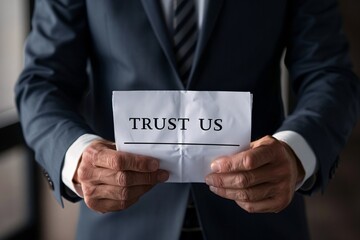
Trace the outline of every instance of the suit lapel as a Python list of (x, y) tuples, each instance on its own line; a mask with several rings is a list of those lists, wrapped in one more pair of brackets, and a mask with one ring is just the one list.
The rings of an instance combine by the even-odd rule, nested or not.
[[(174, 72), (177, 73), (176, 61), (174, 54), (172, 41), (169, 35), (167, 27), (164, 19), (159, 0), (141, 0), (146, 13), (157, 38)], [(197, 45), (194, 58), (194, 64), (190, 74), (187, 88), (192, 80), (195, 72), (200, 60), (202, 54), (211, 34), (217, 20), (217, 18), (222, 7), (224, 0), (207, 0), (208, 4), (205, 15), (202, 28), (199, 34), (198, 44)], [(177, 75), (178, 83), (182, 84), (181, 80), (178, 74)]]
[(200, 32), (197, 47), (195, 53), (193, 66), (192, 70), (190, 74), (188, 85), (186, 88), (188, 88), (193, 79), (194, 74), (198, 66), (201, 56), (208, 41), (211, 35), (213, 29), (217, 20), (217, 18), (222, 8), (222, 6), (224, 2), (224, 0), (206, 0), (208, 1), (208, 5), (206, 9), (205, 10), (205, 14), (202, 28)]
[[(159, 0), (141, 0), (144, 8), (152, 27), (159, 42), (174, 72), (177, 73), (177, 68), (173, 47), (172, 41), (169, 35), (169, 32), (166, 25), (160, 5)], [(180, 78), (177, 74), (178, 83), (182, 85)]]

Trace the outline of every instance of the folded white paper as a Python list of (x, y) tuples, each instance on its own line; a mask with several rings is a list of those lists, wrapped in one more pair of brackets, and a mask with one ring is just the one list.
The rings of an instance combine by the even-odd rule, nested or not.
[(234, 154), (248, 148), (250, 143), (251, 127), (252, 95), (248, 92), (176, 91), (113, 91), (113, 106), (115, 137), (117, 150), (154, 157), (160, 160), (160, 168), (170, 171), (169, 182), (205, 182), (205, 176), (211, 172), (210, 165), (213, 160), (220, 156)]

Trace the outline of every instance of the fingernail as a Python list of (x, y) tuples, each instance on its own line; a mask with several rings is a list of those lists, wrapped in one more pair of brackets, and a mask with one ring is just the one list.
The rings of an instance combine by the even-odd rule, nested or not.
[(205, 181), (207, 185), (214, 185), (213, 180), (211, 177), (206, 177)]
[(165, 171), (160, 172), (157, 176), (157, 180), (160, 182), (166, 182), (164, 181), (168, 180), (169, 176), (169, 173)]
[(150, 171), (155, 171), (159, 168), (159, 164), (158, 162), (159, 161), (153, 160), (151, 161), (150, 161), (148, 166)]
[(215, 193), (217, 192), (217, 188), (212, 186), (209, 187), (210, 191), (211, 191)]
[(220, 172), (221, 170), (220, 164), (218, 162), (214, 162), (210, 164), (212, 165), (210, 166), (213, 172)]

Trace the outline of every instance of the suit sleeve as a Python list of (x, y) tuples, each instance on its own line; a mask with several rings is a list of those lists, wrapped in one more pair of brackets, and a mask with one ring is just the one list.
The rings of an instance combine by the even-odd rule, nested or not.
[(32, 29), (27, 39), (25, 49), (25, 59), (24, 68), (15, 87), (17, 105), (25, 139), (30, 148), (34, 149), (36, 161), (45, 169), (53, 183), (55, 196), (58, 202), (62, 203), (62, 196), (67, 197), (61, 179), (61, 170), (65, 154), (70, 145), (80, 136), (86, 133), (93, 133), (87, 125), (78, 110), (82, 98), (86, 92), (88, 82), (86, 70), (88, 55), (88, 39), (87, 20), (84, 0), (36, 0), (32, 23)]
[(296, 105), (292, 113), (285, 121), (279, 131), (292, 130), (304, 137), (315, 153), (318, 163), (317, 173), (313, 179), (317, 180), (306, 193), (310, 194), (317, 190), (324, 190), (329, 180), (333, 175), (339, 160), (339, 155), (359, 117), (360, 87), (359, 80), (353, 72), (348, 53), (348, 45), (342, 29), (342, 24), (336, 0), (296, 0), (291, 2), (288, 26), (289, 32), (289, 40), (287, 44), (286, 63), (289, 70), (292, 87), (296, 100)]

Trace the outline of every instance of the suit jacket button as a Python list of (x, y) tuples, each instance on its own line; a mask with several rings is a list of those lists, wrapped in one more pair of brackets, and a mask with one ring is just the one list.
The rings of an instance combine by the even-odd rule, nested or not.
[(45, 169), (42, 169), (42, 172), (46, 179), (48, 183), (51, 190), (54, 190), (54, 186), (53, 182), (50, 177), (48, 173)]
[(50, 178), (46, 179), (48, 180), (49, 186), (51, 190), (54, 190), (54, 186), (53, 182)]

